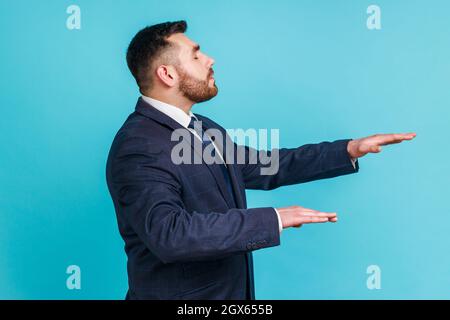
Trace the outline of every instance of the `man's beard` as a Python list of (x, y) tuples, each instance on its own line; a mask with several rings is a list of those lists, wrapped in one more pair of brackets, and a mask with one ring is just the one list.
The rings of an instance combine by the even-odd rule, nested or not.
[(212, 98), (217, 95), (218, 89), (215, 83), (212, 87), (208, 84), (211, 78), (211, 72), (206, 80), (200, 80), (193, 77), (186, 72), (182, 67), (178, 66), (177, 71), (180, 76), (179, 89), (182, 94), (191, 101), (195, 103), (198, 103), (210, 100)]

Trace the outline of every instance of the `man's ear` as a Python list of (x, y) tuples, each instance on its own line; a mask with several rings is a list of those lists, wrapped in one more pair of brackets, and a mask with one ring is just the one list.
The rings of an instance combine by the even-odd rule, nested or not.
[(156, 70), (156, 75), (160, 81), (161, 81), (165, 84), (170, 87), (174, 87), (175, 86), (177, 81), (178, 81), (178, 75), (174, 67), (170, 65), (160, 65)]

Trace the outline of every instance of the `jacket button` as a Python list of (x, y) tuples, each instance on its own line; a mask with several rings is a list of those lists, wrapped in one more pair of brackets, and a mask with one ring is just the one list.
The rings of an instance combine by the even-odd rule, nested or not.
[(248, 250), (252, 249), (252, 244), (250, 243), (247, 244), (247, 249), (250, 249)]

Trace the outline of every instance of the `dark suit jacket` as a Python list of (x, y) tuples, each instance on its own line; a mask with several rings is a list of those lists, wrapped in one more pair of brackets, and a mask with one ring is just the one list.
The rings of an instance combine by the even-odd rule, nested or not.
[[(234, 197), (228, 192), (223, 175), (218, 165), (194, 164), (174, 164), (171, 160), (171, 150), (180, 141), (170, 141), (173, 130), (183, 128), (180, 124), (139, 98), (135, 111), (130, 115), (116, 135), (109, 154), (106, 171), (108, 187), (114, 204), (120, 233), (125, 242), (129, 285), (127, 299), (254, 299), (254, 285), (252, 251), (281, 244), (276, 211), (271, 207), (247, 209), (245, 189), (257, 189), (268, 190), (283, 186), (358, 172), (358, 163), (353, 167), (346, 149), (349, 139), (305, 145), (298, 148), (279, 150), (279, 172), (274, 175), (260, 175), (261, 162), (227, 165), (234, 192)], [(225, 130), (207, 117), (196, 115), (206, 127), (219, 129), (227, 139)], [(239, 150), (248, 153), (250, 148), (231, 143), (236, 155)], [(228, 150), (222, 150), (226, 159)]]

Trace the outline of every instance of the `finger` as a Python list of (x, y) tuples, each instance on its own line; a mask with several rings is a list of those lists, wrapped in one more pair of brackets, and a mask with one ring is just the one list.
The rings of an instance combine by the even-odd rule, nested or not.
[(332, 222), (337, 222), (338, 220), (338, 218), (336, 217), (332, 218), (330, 218), (329, 221)]
[(324, 217), (320, 217), (313, 216), (309, 217), (303, 217), (301, 222), (302, 224), (319, 223), (323, 223), (328, 222), (328, 218)]
[(312, 212), (314, 213), (308, 212), (304, 212), (300, 215), (305, 216), (312, 216), (328, 218), (333, 218), (337, 216), (337, 213), (333, 212)]
[(415, 134), (394, 134), (393, 137), (394, 142), (400, 142), (404, 140), (410, 140), (414, 138), (415, 136)]
[(302, 207), (301, 210), (303, 212), (316, 212), (316, 213), (320, 211), (314, 209), (308, 208), (306, 208)]
[(409, 140), (413, 139), (416, 135), (415, 133), (407, 133), (403, 134), (386, 134), (377, 136), (377, 144), (379, 145), (396, 144), (401, 142), (405, 140)]
[(292, 211), (296, 211), (300, 212), (300, 214), (306, 213), (310, 213), (314, 214), (315, 213), (319, 213), (320, 211), (308, 208), (301, 207), (295, 208), (295, 206), (292, 210)]
[(372, 145), (370, 148), (370, 152), (374, 153), (378, 153), (381, 152), (382, 149), (380, 145)]
[(408, 136), (412, 138), (416, 137), (417, 134), (414, 132), (411, 132), (407, 133), (403, 133), (404, 136)]
[(402, 141), (400, 135), (394, 134), (384, 134), (386, 135), (382, 135), (378, 136), (378, 138), (376, 142), (377, 145), (384, 145), (398, 143)]
[(302, 215), (304, 214), (307, 215), (312, 215), (317, 213), (320, 211), (309, 209), (303, 210), (303, 209), (297, 212)]

